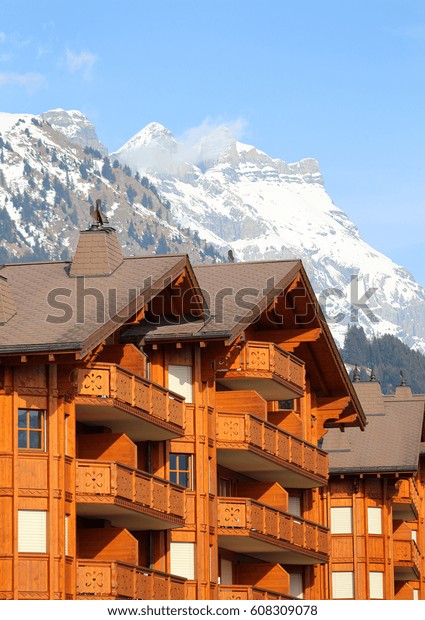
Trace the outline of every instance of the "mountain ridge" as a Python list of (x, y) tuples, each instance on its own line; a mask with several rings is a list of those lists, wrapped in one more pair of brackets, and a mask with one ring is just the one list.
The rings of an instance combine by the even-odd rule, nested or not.
[(188, 252), (195, 261), (225, 260), (228, 249), (232, 248), (237, 260), (302, 259), (338, 343), (341, 347), (347, 328), (354, 323), (363, 326), (369, 337), (390, 333), (410, 346), (425, 352), (425, 291), (406, 270), (364, 242), (357, 228), (327, 194), (318, 162), (311, 157), (291, 164), (271, 157), (253, 146), (237, 141), (226, 128), (215, 128), (209, 134), (184, 141), (176, 139), (161, 123), (150, 123), (112, 155), (105, 155), (93, 125), (78, 111), (53, 110), (40, 116), (0, 114), (0, 260), (42, 257), (46, 259), (68, 257), (74, 248), (78, 234), (88, 223), (87, 201), (101, 196), (127, 253), (180, 251)]

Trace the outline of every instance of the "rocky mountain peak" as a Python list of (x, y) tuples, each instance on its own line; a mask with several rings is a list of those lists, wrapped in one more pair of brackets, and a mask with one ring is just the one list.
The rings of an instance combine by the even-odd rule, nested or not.
[(49, 123), (53, 129), (62, 133), (72, 142), (76, 143), (84, 147), (89, 147), (97, 150), (103, 155), (107, 154), (107, 149), (98, 139), (94, 125), (90, 122), (84, 114), (77, 110), (65, 110), (58, 108), (46, 112), (41, 115), (41, 118)]

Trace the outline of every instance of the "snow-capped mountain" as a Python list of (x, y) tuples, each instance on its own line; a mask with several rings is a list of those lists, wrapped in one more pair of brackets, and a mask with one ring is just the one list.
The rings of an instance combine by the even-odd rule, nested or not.
[(157, 122), (148, 125), (114, 154), (106, 156), (93, 126), (79, 111), (52, 110), (41, 116), (0, 113), (0, 261), (68, 258), (74, 251), (79, 231), (90, 224), (88, 202), (101, 198), (128, 254), (186, 252), (196, 261), (215, 260), (232, 248), (237, 260), (253, 260), (301, 257), (340, 346), (348, 324), (359, 321), (369, 336), (390, 333), (425, 353), (425, 292), (407, 271), (365, 243), (345, 213), (333, 204), (325, 189), (317, 161), (310, 159), (291, 164), (272, 158), (254, 147), (237, 142), (225, 128), (218, 128), (202, 138), (184, 142), (175, 139), (171, 132)]
[(56, 130), (64, 134), (70, 141), (83, 146), (90, 147), (97, 150), (103, 155), (107, 155), (107, 149), (98, 139), (94, 125), (79, 111), (75, 110), (66, 111), (60, 108), (46, 112), (41, 115), (42, 119), (46, 121)]
[(100, 198), (113, 225), (118, 231), (122, 245), (127, 254), (181, 252), (188, 252), (198, 261), (216, 255), (212, 247), (195, 239), (186, 231), (182, 231), (171, 215), (168, 204), (160, 198), (156, 190), (147, 179), (132, 175), (130, 169), (101, 155), (96, 141), (94, 129), (87, 132), (82, 130), (90, 124), (81, 113), (60, 111), (61, 123), (57, 122), (57, 110), (39, 117), (26, 114), (12, 114), (0, 113), (0, 262), (13, 262), (19, 260), (67, 259), (74, 253), (80, 230), (84, 230), (92, 223), (88, 203)]
[(369, 336), (391, 333), (418, 350), (425, 351), (425, 290), (415, 282), (409, 272), (364, 242), (355, 226), (341, 209), (334, 205), (326, 191), (317, 161), (308, 158), (292, 165), (271, 157), (254, 147), (236, 141), (225, 130), (220, 129), (190, 145), (176, 140), (168, 129), (157, 123), (151, 123), (111, 156), (148, 177), (170, 203), (172, 213), (178, 223), (193, 230), (224, 253), (231, 247), (238, 261), (301, 257), (336, 338), (341, 345), (347, 325), (359, 322)]

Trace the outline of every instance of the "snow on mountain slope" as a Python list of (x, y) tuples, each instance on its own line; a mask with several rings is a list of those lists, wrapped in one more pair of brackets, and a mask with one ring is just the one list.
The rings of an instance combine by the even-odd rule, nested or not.
[(96, 149), (103, 155), (107, 155), (107, 149), (98, 139), (95, 128), (91, 122), (79, 111), (75, 110), (66, 111), (59, 108), (54, 110), (50, 110), (42, 115), (43, 120), (47, 121), (54, 129), (64, 134), (70, 141), (78, 144)]
[(171, 211), (180, 225), (198, 232), (200, 237), (214, 244), (224, 254), (230, 246), (238, 260), (253, 260), (287, 258), (301, 258), (318, 295), (337, 341), (342, 344), (347, 325), (359, 322), (370, 336), (391, 333), (413, 347), (425, 352), (425, 290), (416, 283), (410, 273), (364, 242), (355, 226), (341, 209), (334, 205), (324, 187), (318, 163), (311, 158), (292, 164), (271, 157), (252, 146), (242, 144), (227, 136), (207, 136), (189, 148), (176, 140), (168, 129), (157, 123), (152, 123), (143, 129), (112, 156), (148, 177), (171, 204)]
[(80, 230), (86, 229), (91, 223), (88, 203), (100, 198), (117, 231), (126, 254), (181, 252), (190, 253), (197, 260), (202, 260), (206, 254), (213, 258), (214, 251), (178, 228), (169, 211), (147, 179), (132, 176), (130, 170), (113, 164), (95, 148), (86, 149), (87, 139), (78, 129), (90, 123), (79, 113), (58, 111), (64, 124), (55, 125), (61, 130), (56, 130), (44, 117), (52, 119), (50, 112), (40, 117), (24, 114), (0, 114), (0, 262), (23, 260), (68, 259), (74, 251)]

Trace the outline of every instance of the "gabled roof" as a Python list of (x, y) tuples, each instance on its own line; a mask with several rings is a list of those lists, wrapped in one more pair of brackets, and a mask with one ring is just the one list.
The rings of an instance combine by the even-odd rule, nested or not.
[[(5, 265), (0, 274), (6, 278), (16, 307), (16, 314), (0, 327), (0, 354), (77, 351), (83, 356), (113, 332), (185, 270), (192, 274), (192, 270), (186, 255), (169, 255), (151, 257), (125, 258), (110, 276), (70, 277), (68, 273), (71, 262), (28, 263)], [(195, 286), (197, 282), (191, 275)]]
[(279, 290), (283, 290), (290, 284), (302, 267), (301, 261), (268, 261), (216, 264), (195, 266), (194, 271), (208, 308), (208, 315), (205, 321), (193, 320), (177, 324), (168, 324), (150, 325), (146, 323), (126, 329), (123, 335), (124, 339), (133, 339), (139, 337), (147, 343), (162, 340), (224, 338), (230, 343), (265, 310)]
[(347, 428), (343, 433), (335, 429), (330, 429), (324, 439), (323, 447), (329, 454), (329, 468), (331, 473), (386, 473), (395, 472), (412, 473), (417, 470), (421, 445), (421, 436), (424, 417), (425, 397), (396, 398), (382, 395), (379, 383), (375, 382), (354, 383), (367, 417), (367, 427), (363, 434), (358, 428)]

